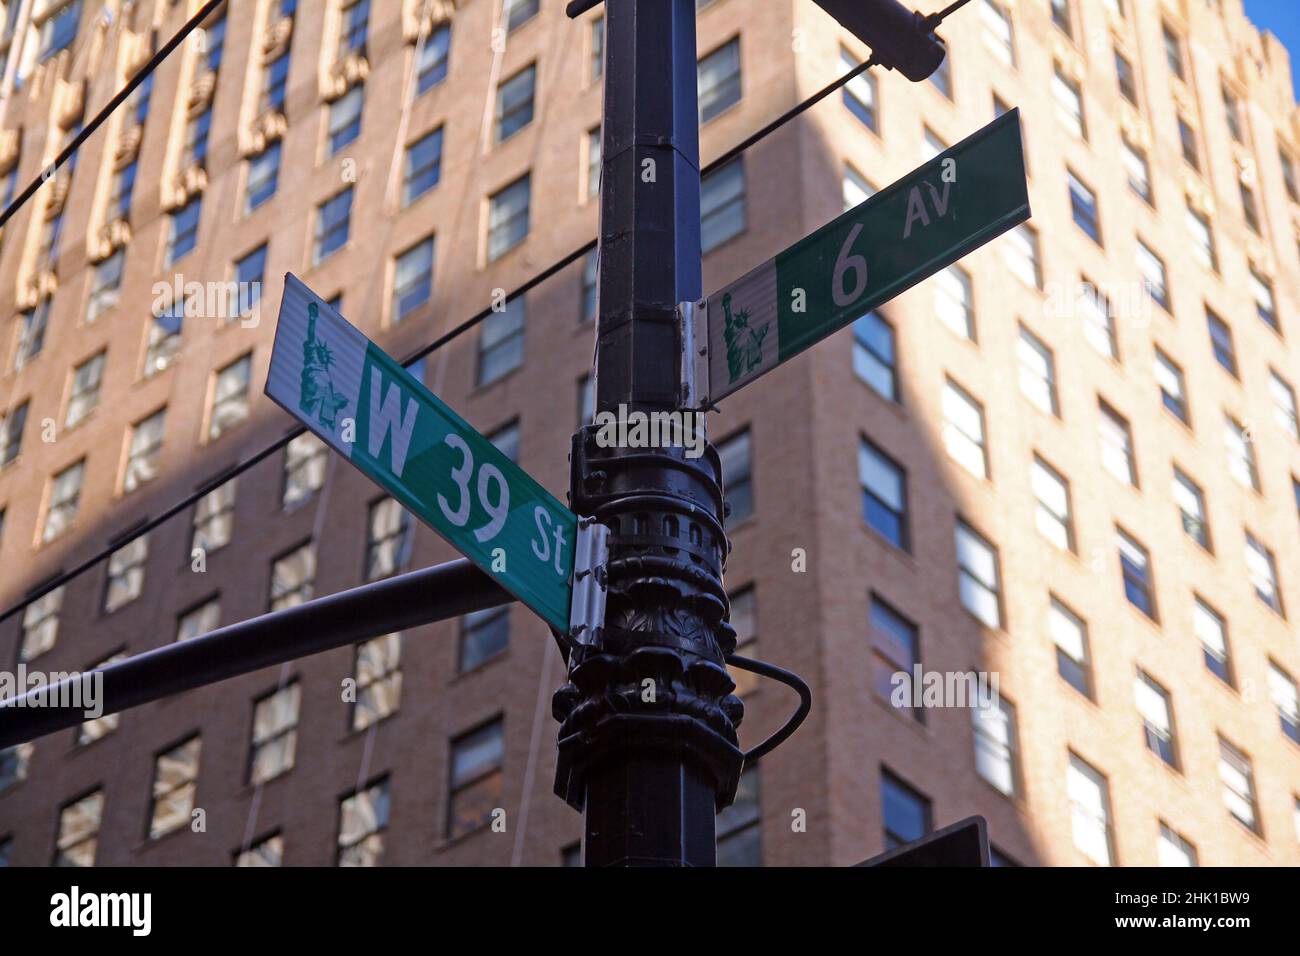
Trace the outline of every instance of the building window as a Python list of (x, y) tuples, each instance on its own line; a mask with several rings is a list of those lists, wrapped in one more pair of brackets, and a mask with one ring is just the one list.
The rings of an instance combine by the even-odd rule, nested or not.
[(6, 415), (0, 415), (0, 468), (16, 459), (21, 449), (22, 442), (29, 405), (29, 401), (25, 401)]
[(417, 73), (417, 95), (422, 94), (444, 80), (448, 73), (450, 42), (450, 24), (445, 24), (435, 29), (425, 40), (418, 54)]
[(153, 74), (149, 73), (135, 89), (127, 101), (127, 107), (135, 126), (143, 126), (148, 116), (153, 84)]
[(356, 683), (356, 697), (351, 709), (350, 727), (355, 731), (363, 730), (395, 712), (399, 707), (402, 683), (400, 660), (402, 634), (391, 633), (357, 644), (353, 677)]
[(20, 371), (41, 352), (48, 323), (51, 299), (47, 297), (43, 299), (34, 307), (23, 312), (18, 344), (15, 354), (14, 371)]
[(536, 78), (536, 64), (527, 67), (500, 83), (498, 87), (495, 110), (495, 142), (501, 143), (532, 122), (534, 115), (534, 102)]
[(283, 853), (283, 837), (277, 833), (263, 838), (253, 844), (248, 848), (237, 853), (234, 862), (235, 867), (278, 867), (282, 865)]
[(1101, 461), (1103, 466), (1113, 477), (1122, 482), (1137, 487), (1138, 479), (1133, 453), (1132, 435), (1128, 421), (1105, 402), (1099, 400), (1099, 441)]
[(520, 429), (518, 419), (514, 420), (494, 430), (486, 436), (489, 442), (511, 462), (518, 464), (519, 456)]
[(1028, 286), (1038, 289), (1042, 289), (1042, 277), (1038, 235), (1036, 231), (1026, 224), (1021, 224), (1006, 234), (1002, 247), (1005, 262), (1012, 273)]
[(1155, 351), (1154, 370), (1163, 405), (1167, 410), (1185, 424), (1190, 425), (1190, 416), (1187, 399), (1185, 380), (1181, 367), (1157, 347)]
[(1068, 482), (1039, 456), (1035, 455), (1031, 467), (1031, 487), (1036, 501), (1035, 518), (1037, 528), (1046, 538), (1063, 551), (1073, 551), (1075, 546), (1070, 492)]
[(1069, 608), (1053, 595), (1050, 602), (1048, 620), (1050, 633), (1055, 646), (1058, 673), (1068, 683), (1087, 698), (1092, 699), (1092, 684), (1088, 637), (1086, 624)]
[(155, 839), (186, 826), (189, 822), (195, 802), (200, 753), (200, 739), (197, 735), (155, 757), (152, 792), (151, 819), (149, 833), (150, 839)]
[(961, 519), (956, 524), (955, 538), (959, 575), (959, 592), (963, 606), (986, 626), (994, 629), (1002, 627), (1001, 590), (999, 560), (997, 552), (991, 543)]
[(952, 55), (950, 50), (928, 79), (941, 94), (950, 100), (954, 97), (952, 91), (951, 68)]
[(1275, 331), (1280, 331), (1280, 329), (1272, 283), (1261, 275), (1252, 266), (1250, 283), (1252, 293), (1256, 306), (1258, 317)]
[(255, 701), (253, 718), (249, 768), (249, 784), (261, 785), (291, 770), (294, 766), (301, 693), (301, 685), (294, 681)]
[(1244, 126), (1239, 97), (1221, 80), (1221, 92), (1225, 113), (1225, 118), (1230, 135), (1237, 143), (1244, 143)]
[(1083, 140), (1087, 140), (1087, 127), (1082, 96), (1079, 84), (1064, 73), (1059, 63), (1055, 67), (1052, 85), (1053, 96), (1056, 103), (1058, 117), (1071, 134)]
[(249, 388), (251, 376), (251, 354), (246, 354), (218, 371), (216, 375), (208, 431), (208, 440), (215, 440), (231, 428), (243, 422), (249, 415)]
[(206, 65), (209, 72), (216, 73), (219, 69), (223, 56), (227, 22), (224, 15), (207, 26), (203, 28), (204, 47), (206, 51)]
[(62, 867), (89, 867), (94, 865), (104, 805), (104, 794), (101, 788), (60, 807), (58, 834), (56, 840), (54, 865)]
[(523, 363), (525, 354), (526, 299), (521, 296), (507, 301), (502, 311), (493, 311), (483, 324), (479, 340), (477, 376), (478, 385), (483, 386), (498, 380)]
[(148, 535), (140, 535), (111, 553), (107, 566), (107, 575), (104, 596), (104, 613), (110, 613), (137, 599), (143, 591), (145, 568), (148, 555)]
[(703, 253), (707, 253), (745, 230), (747, 224), (745, 203), (746, 193), (746, 184), (743, 160), (738, 158), (702, 178), (701, 183), (701, 248)]
[(360, 134), (364, 101), (364, 85), (356, 85), (329, 106), (327, 137), (327, 156), (334, 156), (343, 148), (356, 140)]
[(1139, 239), (1137, 243), (1137, 252), (1138, 266), (1147, 292), (1156, 303), (1167, 312), (1172, 311), (1168, 293), (1166, 270), (1164, 261), (1143, 242)]
[(391, 312), (393, 322), (399, 322), (431, 298), (433, 281), (435, 242), (434, 237), (429, 237), (397, 256), (395, 262)]
[(286, 509), (308, 498), (323, 485), (328, 455), (327, 447), (313, 433), (305, 432), (290, 441), (287, 445), (284, 466), (284, 484), (282, 496), (282, 507)]
[(384, 497), (370, 504), (367, 524), (366, 581), (374, 581), (396, 573), (405, 567), (410, 558), (414, 529), (410, 513), (393, 497)]
[(182, 155), (180, 165), (182, 169), (192, 166), (203, 166), (206, 161), (211, 123), (211, 107), (190, 118), (187, 124), (184, 137)]
[(605, 21), (602, 14), (591, 21), (590, 34), (589, 63), (590, 63), (589, 78), (592, 83), (599, 80), (603, 73), (605, 45)]
[(165, 408), (136, 423), (132, 428), (122, 490), (129, 493), (158, 475), (165, 430)]
[(741, 66), (739, 37), (736, 37), (700, 59), (697, 64), (699, 120), (702, 125), (741, 100)]
[(439, 183), (440, 176), (443, 140), (443, 128), (439, 127), (407, 146), (403, 186), (403, 205), (408, 205)]
[(580, 322), (590, 322), (596, 319), (598, 311), (598, 251), (593, 249), (584, 256), (581, 280), (580, 301)]
[(924, 133), (922, 157), (925, 162), (933, 159), (948, 149), (948, 145), (927, 125), (925, 128)]
[(980, 776), (1005, 795), (1015, 797), (1017, 790), (1018, 765), (1015, 708), (1011, 703), (999, 695), (987, 707), (972, 707), (976, 769)]
[(1179, 510), (1184, 531), (1206, 550), (1212, 550), (1207, 520), (1204, 494), (1200, 486), (1175, 465), (1173, 469), (1172, 496)]
[(207, 555), (225, 546), (231, 540), (236, 492), (236, 479), (228, 479), (198, 500), (195, 508), (192, 525), (191, 551), (200, 550)]
[(220, 605), (218, 597), (212, 597), (190, 610), (179, 615), (177, 624), (176, 641), (178, 642), (200, 637), (217, 629), (220, 624)]
[(1199, 212), (1188, 203), (1186, 207), (1186, 224), (1193, 241), (1193, 249), (1199, 262), (1206, 268), (1214, 272), (1218, 272), (1217, 250), (1208, 218)]
[[(62, 50), (72, 45), (76, 38), (81, 14), (82, 0), (72, 0), (47, 18), (40, 26), (40, 42), (38, 62), (43, 63)], [(11, 5), (10, 12), (16, 15), (17, 7)], [(46, 10), (56, 4), (45, 4)]]
[(1290, 201), (1300, 203), (1300, 178), (1297, 174), (1297, 163), (1293, 156), (1283, 147), (1279, 147), (1279, 160), (1282, 172), (1283, 182)]
[(1016, 64), (1014, 42), (1013, 21), (1009, 10), (996, 0), (982, 0), (981, 19), (984, 27), (983, 37), (986, 48), (990, 50), (996, 59), (1006, 66), (1014, 68)]
[(1180, 38), (1167, 23), (1162, 23), (1162, 37), (1165, 53), (1166, 62), (1171, 74), (1180, 80), (1185, 80), (1185, 74), (1182, 43)]
[(896, 547), (907, 550), (909, 546), (907, 518), (906, 473), (893, 459), (864, 438), (860, 442), (858, 461), (859, 479), (862, 487), (864, 516), (869, 526)]
[(462, 619), (459, 644), (458, 669), (462, 673), (473, 669), (488, 660), (504, 652), (509, 647), (509, 607), (502, 606), (470, 613)]
[(976, 337), (971, 280), (968, 272), (959, 265), (951, 265), (938, 273), (934, 280), (935, 297), (934, 306), (936, 317), (955, 334), (973, 341)]
[(1194, 596), (1193, 615), (1194, 633), (1201, 643), (1206, 667), (1228, 686), (1234, 686), (1226, 623), (1223, 617), (1198, 595)]
[(1157, 849), (1158, 864), (1163, 867), (1197, 867), (1197, 854), (1194, 846), (1165, 823), (1160, 822)]
[(176, 301), (161, 313), (153, 316), (149, 326), (145, 363), (143, 374), (148, 378), (168, 368), (180, 350), (182, 327), (186, 306), (183, 301)]
[(1021, 325), (1017, 342), (1018, 378), (1021, 393), (1041, 411), (1054, 416), (1058, 414), (1058, 406), (1055, 379), (1054, 357), (1050, 348)]
[(250, 318), (261, 299), (268, 250), (267, 243), (263, 244), (242, 257), (235, 264), (235, 273), (236, 287), (234, 293), (228, 295), (226, 312), (231, 321), (242, 318)]
[(983, 406), (949, 378), (945, 382), (942, 398), (944, 421), (943, 435), (945, 446), (950, 456), (976, 477), (984, 478), (988, 477), (988, 465), (984, 411)]
[(1214, 357), (1218, 363), (1234, 377), (1239, 377), (1234, 341), (1231, 330), (1223, 320), (1206, 306), (1207, 325)]
[(1270, 696), (1278, 714), (1282, 731), (1292, 742), (1300, 744), (1300, 698), (1295, 680), (1274, 662), (1270, 660), (1269, 673)]
[(1254, 192), (1244, 180), (1239, 180), (1239, 191), (1243, 212), (1243, 216), (1249, 228), (1257, 235), (1262, 235), (1262, 230), (1259, 212)]
[(1253, 831), (1259, 830), (1251, 760), (1221, 737), (1219, 737), (1220, 751), (1219, 774), (1223, 789), (1223, 799), (1228, 812), (1241, 823)]
[(1229, 415), (1225, 415), (1224, 439), (1227, 452), (1229, 472), (1242, 485), (1259, 493), (1260, 489), (1258, 470), (1251, 436), (1244, 427)]
[(487, 262), (494, 261), (519, 244), (527, 237), (530, 226), (531, 176), (526, 174), (489, 198), (488, 232), (487, 239)]
[(586, 138), (586, 194), (588, 198), (596, 196), (600, 188), (602, 164), (602, 130), (599, 125), (588, 130)]
[(447, 839), (455, 838), (477, 830), (490, 822), (493, 810), (500, 805), (504, 788), (504, 761), (503, 722), (500, 717), (483, 726), (453, 739), (450, 746), (450, 776), (446, 830)]
[[(912, 705), (916, 699), (913, 682), (915, 666), (920, 663), (919, 634), (916, 625), (876, 596), (872, 594), (869, 620), (873, 653), (875, 691), (879, 698), (898, 710), (921, 722), (925, 720), (923, 708)], [(901, 704), (894, 700), (895, 692), (901, 692)]]
[(390, 805), (388, 779), (384, 778), (340, 800), (340, 819), (337, 841), (336, 862), (339, 867), (377, 867), (382, 860), (384, 835), (388, 822)]
[(245, 198), (245, 213), (250, 212), (271, 198), (277, 190), (281, 150), (280, 142), (269, 143), (261, 153), (249, 158)]
[(855, 208), (877, 193), (877, 189), (868, 180), (851, 165), (846, 163), (844, 167), (844, 173), (842, 187), (843, 206), (845, 211)]
[(528, 21), (539, 12), (539, 0), (504, 0), (505, 6), (504, 14), (506, 21), (507, 35)]
[(1137, 710), (1142, 720), (1147, 747), (1168, 765), (1177, 769), (1178, 763), (1175, 743), (1173, 718), (1169, 694), (1161, 685), (1139, 668), (1135, 680), (1135, 695)]
[(55, 539), (74, 522), (78, 511), (85, 470), (85, 459), (82, 459), (55, 475), (52, 480), (43, 535), (43, 542), (47, 543)]
[[(729, 596), (729, 614), (727, 618), (736, 634), (735, 653), (752, 658), (756, 657), (758, 644), (757, 625), (756, 589), (752, 584)], [(751, 672), (728, 666), (728, 672), (736, 686), (734, 692), (739, 697), (744, 697), (759, 684), (758, 676)]]
[(1098, 207), (1095, 193), (1071, 171), (1067, 171), (1073, 220), (1097, 244), (1102, 245)]
[(360, 53), (364, 55), (367, 40), (370, 0), (352, 0), (345, 3), (342, 12), (338, 57), (340, 61), (350, 53)]
[(353, 194), (350, 186), (317, 206), (314, 245), (314, 262), (319, 263), (348, 242), (350, 227), (350, 216)]
[(922, 838), (932, 830), (931, 804), (929, 799), (882, 767), (881, 776), (882, 815), (884, 827), (884, 848), (888, 850)]
[(34, 749), (34, 745), (28, 741), (20, 744), (0, 749), (0, 794), (26, 779), (31, 755)]
[(1154, 206), (1154, 199), (1151, 187), (1150, 167), (1145, 151), (1131, 142), (1126, 135), (1122, 137), (1122, 159), (1129, 187), (1149, 205)]
[(170, 231), (166, 257), (166, 263), (169, 267), (197, 246), (201, 206), (201, 196), (195, 196), (184, 206), (172, 213), (170, 219)]
[(1132, 62), (1116, 48), (1114, 55), (1118, 86), (1122, 96), (1135, 107), (1140, 107), (1137, 85), (1137, 79)]
[(579, 428), (592, 423), (594, 416), (594, 380), (592, 375), (588, 373), (583, 375), (578, 381), (578, 421), (577, 425)]
[(1158, 619), (1152, 570), (1149, 552), (1138, 542), (1117, 526), (1115, 530), (1116, 543), (1125, 595), (1128, 602), (1154, 621)]
[(753, 467), (751, 435), (747, 428), (716, 445), (721, 462), (727, 508), (724, 523), (727, 527), (734, 527), (752, 515), (755, 509), (755, 499), (753, 485)]
[(1068, 37), (1073, 38), (1073, 31), (1070, 4), (1069, 0), (1050, 0), (1052, 23)]
[(316, 568), (316, 555), (314, 545), (309, 541), (273, 560), (271, 569), (270, 610), (275, 611), (297, 606), (312, 598)]
[(124, 264), (125, 249), (119, 249), (107, 258), (96, 264), (92, 287), (87, 306), (86, 323), (92, 323), (102, 314), (118, 304)]
[(1249, 578), (1257, 598), (1277, 614), (1284, 616), (1281, 594), (1278, 585), (1275, 559), (1273, 553), (1248, 531), (1245, 536), (1246, 540), (1246, 548), (1245, 557)]
[[(878, 115), (877, 108), (878, 86), (877, 79), (873, 73), (866, 71), (853, 78), (843, 88), (843, 102), (846, 108), (866, 126), (873, 131), (878, 132)], [(856, 57), (841, 47), (841, 67), (847, 70), (855, 69), (860, 65)]]
[(717, 814), (715, 822), (717, 867), (758, 867), (762, 865), (760, 786), (760, 768), (756, 765), (746, 766), (740, 777), (734, 802)]
[(24, 610), (21, 628), (19, 662), (28, 662), (52, 649), (55, 645), (59, 626), (59, 618), (65, 589), (61, 585), (28, 604)]
[(1296, 394), (1293, 388), (1271, 367), (1269, 373), (1269, 389), (1273, 402), (1275, 419), (1284, 432), (1294, 440), (1300, 440), (1300, 419), (1298, 419)]
[(853, 351), (852, 360), (854, 372), (876, 392), (888, 401), (898, 401), (898, 375), (895, 332), (892, 325), (876, 311), (871, 311), (855, 321), (853, 327)]
[(1095, 864), (1106, 867), (1112, 865), (1110, 805), (1107, 780), (1104, 776), (1072, 752), (1067, 770), (1067, 792), (1070, 799), (1073, 841), (1076, 848)]
[(71, 428), (86, 418), (98, 405), (106, 352), (101, 351), (76, 367), (73, 372), (70, 393), (65, 420), (65, 427)]

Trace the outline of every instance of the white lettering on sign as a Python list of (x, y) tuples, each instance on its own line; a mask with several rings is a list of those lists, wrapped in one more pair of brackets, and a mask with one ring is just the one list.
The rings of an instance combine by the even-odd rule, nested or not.
[(409, 398), (404, 416), (401, 410), (402, 393), (396, 382), (391, 382), (381, 402), (382, 375), (378, 367), (371, 367), (371, 395), (368, 451), (371, 456), (377, 458), (382, 448), (385, 436), (391, 431), (391, 470), (398, 479), (402, 476), (408, 449), (418, 412), (418, 404), (414, 397)]
[[(552, 515), (543, 505), (536, 505), (534, 511), (534, 517), (538, 535), (530, 542), (533, 552), (539, 561), (546, 562), (550, 559), (552, 553), (548, 535), (552, 530)], [(554, 545), (554, 567), (557, 574), (564, 575), (562, 560), (563, 550), (566, 543), (562, 527), (557, 525), (553, 527)]]
[[(903, 239), (909, 239), (914, 221), (920, 221), (923, 226), (930, 226), (931, 218), (919, 186), (913, 186), (909, 193), (906, 218), (903, 233)], [(949, 209), (951, 182), (944, 182), (942, 193), (932, 184), (926, 181), (924, 184), (928, 190), (936, 218), (943, 218)]]

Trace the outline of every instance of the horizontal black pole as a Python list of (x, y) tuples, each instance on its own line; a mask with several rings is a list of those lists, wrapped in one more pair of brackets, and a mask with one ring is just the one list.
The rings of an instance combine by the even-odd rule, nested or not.
[[(368, 584), (228, 626), (199, 637), (147, 651), (97, 670), (103, 675), (99, 698), (104, 714), (115, 713), (205, 685), (359, 641), (509, 603), (515, 599), (488, 575), (464, 558)], [(73, 684), (91, 680), (93, 670), (0, 703), (0, 747), (5, 747), (77, 725), (85, 719), (84, 694), (73, 695)], [(76, 701), (78, 706), (46, 706), (58, 701)]]

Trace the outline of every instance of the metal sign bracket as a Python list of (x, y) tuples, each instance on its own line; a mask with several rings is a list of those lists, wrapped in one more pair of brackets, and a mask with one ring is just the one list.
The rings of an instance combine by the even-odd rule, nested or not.
[(681, 391), (680, 404), (683, 410), (706, 410), (710, 408), (709, 366), (708, 303), (706, 298), (693, 302), (682, 302), (677, 308), (679, 326)]
[(576, 643), (587, 644), (594, 643), (597, 631), (604, 626), (606, 602), (609, 527), (589, 517), (579, 517), (576, 532), (570, 623), (570, 636)]

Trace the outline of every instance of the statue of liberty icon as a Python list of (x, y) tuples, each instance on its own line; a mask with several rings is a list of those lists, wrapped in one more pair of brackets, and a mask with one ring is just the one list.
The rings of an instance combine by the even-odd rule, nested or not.
[(770, 322), (756, 330), (749, 325), (749, 311), (742, 308), (733, 315), (731, 308), (731, 293), (723, 295), (722, 304), (725, 316), (724, 339), (727, 349), (727, 361), (730, 377), (729, 382), (735, 382), (740, 376), (763, 365), (762, 343), (769, 329)]
[(303, 346), (303, 364), (300, 389), (300, 409), (309, 415), (314, 415), (320, 424), (332, 430), (336, 424), (336, 413), (348, 405), (348, 400), (335, 390), (329, 370), (334, 362), (334, 355), (326, 343), (316, 338), (316, 324), (319, 310), (316, 303), (310, 303), (308, 307), (309, 318), (307, 336)]

